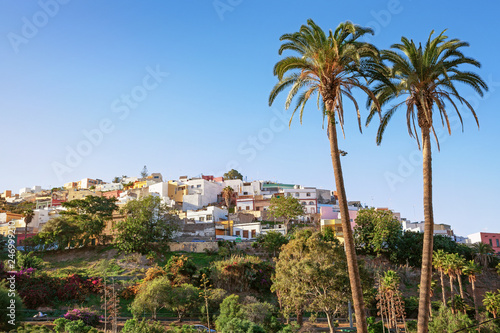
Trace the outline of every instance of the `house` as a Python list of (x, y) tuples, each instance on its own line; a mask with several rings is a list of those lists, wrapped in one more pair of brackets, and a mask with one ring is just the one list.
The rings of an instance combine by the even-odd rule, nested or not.
[(88, 189), (104, 183), (102, 180), (98, 179), (95, 179), (85, 178), (78, 182), (77, 187), (79, 189)]
[(214, 206), (210, 206), (197, 210), (190, 210), (186, 211), (185, 216), (188, 221), (193, 221), (194, 223), (207, 222), (217, 222), (222, 220), (226, 220), (228, 216), (228, 212), (227, 209), (222, 209), (218, 207)]
[(186, 181), (179, 181), (179, 183), (183, 183), (186, 187), (188, 194), (183, 195), (182, 210), (186, 211), (199, 209), (210, 204), (217, 203), (223, 188), (223, 184), (218, 182), (210, 181), (200, 178), (194, 178)]
[(303, 207), (306, 214), (316, 214), (318, 211), (317, 205), (316, 188), (310, 187), (304, 187), (296, 185), (292, 188), (285, 188), (281, 191), (287, 196), (291, 196), (295, 198), (300, 202)]
[(321, 231), (323, 231), (328, 228), (332, 230), (333, 231), (335, 236), (339, 241), (343, 243), (344, 242), (344, 238), (341, 219), (335, 218), (337, 219), (321, 219), (320, 221), (320, 225)]
[[(424, 231), (425, 222), (412, 222), (408, 220), (404, 219), (401, 219), (401, 222), (403, 229), (404, 232), (409, 231), (423, 233)], [(444, 224), (436, 224), (435, 222), (434, 227), (434, 235), (453, 236), (454, 236), (453, 230), (452, 230), (450, 225)]]
[(495, 253), (500, 254), (500, 233), (477, 232), (477, 233), (472, 234), (468, 235), (469, 242), (468, 243), (472, 244), (482, 242), (480, 243), (488, 244), (492, 247), (495, 252)]
[(123, 190), (123, 184), (119, 183), (104, 183), (106, 184), (101, 184), (96, 186), (94, 190), (104, 192), (108, 191), (112, 191)]

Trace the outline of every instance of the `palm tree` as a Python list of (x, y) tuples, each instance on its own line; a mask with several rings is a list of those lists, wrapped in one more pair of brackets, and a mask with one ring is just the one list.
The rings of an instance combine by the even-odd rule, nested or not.
[(222, 190), (222, 194), (225, 200), (226, 206), (229, 210), (231, 204), (231, 200), (234, 192), (233, 188), (229, 186), (227, 186)]
[(26, 246), (27, 235), (28, 225), (32, 222), (34, 215), (34, 213), (32, 209), (29, 209), (25, 211), (24, 216), (25, 227), (24, 240), (24, 251), (27, 252), (27, 244)]
[(488, 265), (493, 259), (494, 250), (491, 245), (486, 243), (479, 242), (477, 243), (472, 244), (472, 247), (475, 253), (475, 259), (484, 267), (488, 267)]
[[(422, 262), (421, 284), (419, 302), (418, 329), (419, 333), (427, 332), (429, 319), (428, 306), (430, 301), (429, 294), (432, 274), (433, 230), (434, 225), (432, 201), (432, 165), (430, 136), (432, 132), (438, 144), (433, 122), (434, 111), (440, 115), (441, 121), (451, 135), (451, 128), (445, 105), (450, 105), (462, 122), (457, 102), (464, 104), (472, 113), (477, 121), (477, 117), (473, 108), (457, 91), (455, 87), (456, 82), (464, 83), (470, 86), (482, 97), (484, 90), (488, 89), (486, 83), (475, 73), (460, 70), (459, 66), (469, 64), (476, 67), (480, 67), (479, 63), (474, 59), (464, 56), (460, 49), (469, 45), (465, 42), (455, 39), (448, 39), (444, 32), (433, 39), (431, 33), (424, 48), (405, 38), (401, 38), (401, 44), (395, 44), (390, 47), (394, 50), (382, 51), (382, 57), (389, 65), (384, 74), (391, 79), (392, 85), (385, 82), (379, 82), (372, 88), (378, 100), (369, 99), (368, 103), (371, 107), (371, 112), (367, 120), (368, 125), (373, 118), (379, 105), (386, 106), (389, 102), (394, 102), (383, 115), (377, 134), (377, 144), (381, 143), (382, 137), (389, 121), (395, 113), (401, 106), (405, 105), (408, 132), (410, 136), (416, 139), (418, 147), (422, 149), (423, 159), (423, 198), (425, 223)], [(417, 131), (416, 122), (420, 128), (421, 141)]]
[(491, 312), (495, 319), (497, 315), (500, 311), (500, 290), (498, 290), (497, 293), (491, 292), (486, 292), (483, 300), (483, 304), (485, 307), (487, 311)]
[(348, 269), (356, 318), (356, 324), (358, 332), (367, 332), (366, 320), (358, 266), (350, 223), (337, 138), (337, 123), (343, 132), (344, 117), (343, 98), (351, 100), (356, 108), (359, 126), (361, 131), (360, 115), (358, 105), (352, 94), (352, 89), (357, 87), (376, 100), (372, 92), (361, 81), (369, 75), (378, 75), (381, 71), (374, 60), (378, 55), (378, 50), (372, 45), (358, 40), (367, 33), (374, 33), (371, 29), (361, 27), (348, 22), (340, 24), (334, 32), (330, 31), (328, 35), (309, 18), (306, 25), (301, 26), (299, 32), (282, 35), (280, 39), (283, 43), (278, 51), (280, 55), (287, 50), (296, 52), (299, 56), (289, 56), (279, 61), (274, 68), (274, 73), (279, 80), (270, 93), (269, 102), (270, 106), (279, 94), (288, 87), (290, 88), (285, 104), (287, 110), (296, 96), (296, 104), (290, 120), (290, 124), (296, 111), (299, 110), (301, 122), (304, 108), (308, 100), (316, 94), (317, 104), (327, 121), (327, 132), (330, 143), (330, 149), (341, 215), (342, 227), (345, 243), (345, 250), (348, 262)]
[(454, 264), (454, 268), (455, 272), (454, 272), (459, 284), (460, 295), (464, 300), (462, 281), (461, 274), (462, 276), (462, 271), (465, 265), (465, 258), (464, 258), (460, 255), (455, 253), (455, 254), (451, 255), (453, 256)]
[(475, 318), (478, 319), (479, 317), (477, 298), (475, 286), (476, 279), (477, 275), (481, 274), (482, 270), (480, 266), (472, 260), (470, 260), (465, 263), (463, 270), (463, 274), (467, 276), (469, 281), (471, 284), (475, 310)]
[(445, 250), (440, 249), (439, 250), (434, 252), (433, 259), (433, 266), (437, 269), (440, 274), (440, 279), (442, 288), (442, 292), (443, 304), (446, 308), (446, 297), (445, 293), (444, 276), (444, 270), (445, 260), (447, 253), (443, 251)]
[(454, 289), (453, 285), (453, 281), (455, 277), (455, 273), (456, 269), (455, 265), (456, 263), (453, 254), (447, 254), (444, 259), (444, 265), (443, 270), (444, 268), (444, 273), (448, 275), (450, 280), (450, 298), (452, 298), (454, 293), (453, 290)]

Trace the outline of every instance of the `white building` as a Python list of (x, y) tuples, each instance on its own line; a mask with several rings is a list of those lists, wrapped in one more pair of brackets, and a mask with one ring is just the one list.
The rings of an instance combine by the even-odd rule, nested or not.
[(253, 222), (249, 223), (233, 224), (233, 236), (239, 237), (242, 239), (254, 239), (258, 236), (257, 235), (261, 233), (261, 223), (259, 222)]
[(217, 222), (223, 220), (227, 220), (228, 213), (227, 209), (222, 209), (218, 207), (214, 206), (210, 206), (203, 209), (195, 210), (187, 210), (186, 215), (187, 220), (194, 220), (195, 223), (208, 222)]
[(224, 180), (223, 185), (223, 187), (230, 186), (238, 196), (247, 195), (260, 195), (261, 193), (261, 185), (262, 181), (243, 182), (243, 181), (239, 179), (236, 179), (232, 180)]
[(192, 179), (185, 181), (179, 181), (187, 186), (188, 194), (183, 196), (183, 211), (192, 210), (196, 210), (213, 203), (216, 203), (220, 194), (221, 194), (223, 187), (223, 183), (216, 182), (212, 181), (208, 181), (203, 179)]
[(101, 184), (96, 186), (96, 191), (106, 192), (107, 191), (111, 191), (122, 190), (123, 188), (123, 184), (119, 183), (108, 183), (106, 184)]
[(170, 199), (168, 196), (168, 182), (160, 182), (150, 185), (148, 188), (150, 193), (153, 194), (155, 193), (159, 195), (162, 199), (162, 201), (170, 207), (172, 207), (175, 205), (175, 201)]
[(303, 187), (296, 184), (293, 189), (283, 189), (283, 193), (287, 196), (291, 196), (299, 200), (301, 204), (304, 208), (305, 214), (314, 214), (318, 212), (317, 201), (317, 195), (316, 188), (310, 187)]

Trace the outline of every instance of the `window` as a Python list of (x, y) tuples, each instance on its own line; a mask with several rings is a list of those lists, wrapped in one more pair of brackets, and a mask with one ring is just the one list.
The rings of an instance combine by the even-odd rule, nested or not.
[(248, 230), (243, 230), (243, 238), (249, 238), (249, 235)]
[(248, 192), (243, 192), (243, 195), (248, 195)]
[(489, 242), (490, 246), (493, 246), (492, 239), (489, 239)]
[(241, 211), (242, 209), (241, 205), (240, 207), (239, 205), (238, 210)]
[(236, 232), (235, 230), (235, 235), (238, 236), (240, 236), (240, 232), (238, 229)]
[(251, 230), (251, 238), (255, 238), (256, 236), (256, 230)]
[(302, 205), (306, 205), (306, 202), (302, 201), (301, 204)]
[(308, 191), (306, 194), (307, 197), (310, 197), (311, 195), (310, 191), (309, 193)]
[(207, 215), (206, 218), (207, 221), (212, 220), (212, 215)]
[(500, 243), (499, 239), (496, 239), (496, 247), (500, 247)]
[(314, 205), (314, 202), (310, 201), (309, 204), (310, 205)]
[(300, 194), (297, 192), (295, 193), (295, 197), (299, 197)]
[(200, 217), (199, 220), (200, 222), (204, 222), (204, 217)]
[(250, 210), (250, 206), (246, 206), (246, 210)]
[(197, 188), (201, 188), (201, 187), (200, 183), (198, 186), (197, 184)]

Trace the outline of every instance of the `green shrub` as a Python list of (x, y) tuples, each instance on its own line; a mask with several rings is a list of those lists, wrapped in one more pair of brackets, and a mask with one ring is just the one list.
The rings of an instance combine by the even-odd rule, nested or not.
[(12, 333), (52, 333), (54, 332), (47, 327), (42, 325), (37, 325), (25, 324), (21, 326), (16, 327), (18, 328), (14, 330), (9, 331)]
[(35, 256), (33, 252), (28, 252), (30, 253), (25, 254), (20, 251), (17, 251), (16, 260), (16, 266), (20, 269), (26, 268), (30, 268), (39, 269), (43, 267), (43, 261), (40, 257)]
[(460, 312), (453, 314), (452, 309), (443, 306), (434, 314), (429, 323), (429, 333), (451, 333), (456, 331), (473, 325), (472, 320), (466, 315)]
[(121, 332), (124, 333), (165, 333), (166, 329), (159, 322), (149, 321), (151, 320), (145, 321), (146, 320), (139, 321), (135, 319), (130, 319), (125, 322), (124, 327)]
[(376, 321), (376, 318), (374, 317), (369, 317), (367, 318), (368, 328), (368, 332), (371, 333), (383, 333), (384, 331), (384, 326), (382, 321)]

